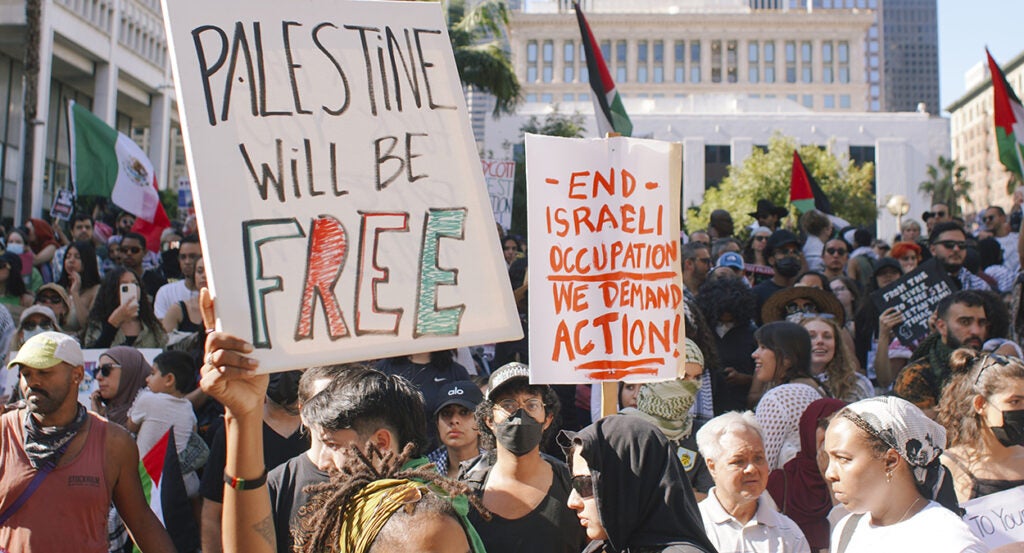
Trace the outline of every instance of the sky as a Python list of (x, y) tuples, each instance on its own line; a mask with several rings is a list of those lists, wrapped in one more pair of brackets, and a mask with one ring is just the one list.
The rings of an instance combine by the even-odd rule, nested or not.
[[(938, 14), (940, 90), (940, 103), (945, 114), (945, 107), (965, 93), (964, 73), (975, 64), (984, 60), (984, 49), (987, 45), (997, 64), (1005, 64), (1024, 50), (1024, 0), (937, 0)], [(1017, 91), (1019, 96), (1024, 91)]]

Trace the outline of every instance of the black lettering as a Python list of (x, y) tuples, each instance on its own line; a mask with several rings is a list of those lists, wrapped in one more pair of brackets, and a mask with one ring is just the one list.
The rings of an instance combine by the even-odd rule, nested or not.
[[(256, 86), (251, 54), (242, 22), (237, 22), (232, 43), (231, 59), (225, 84), (225, 92), (222, 106), (221, 121), (227, 121), (231, 92), (233, 85), (235, 68), (238, 60), (239, 47), (242, 46), (241, 51), (245, 58), (249, 83), (251, 110), (253, 116), (259, 116), (256, 92)], [(240, 82), (246, 82), (240, 77)]]
[(456, 110), (455, 106), (442, 105), (434, 103), (432, 92), (428, 71), (428, 69), (436, 65), (426, 61), (423, 52), (421, 37), (422, 34), (433, 34), (440, 35), (442, 31), (434, 29), (424, 29), (414, 28), (413, 30), (416, 42), (417, 52), (420, 61), (420, 65), (424, 78), (424, 83), (426, 87), (429, 109), (447, 109)]
[[(215, 126), (217, 122), (211, 89), (210, 77), (222, 67), (227, 57), (227, 45), (228, 41), (226, 33), (220, 28), (212, 25), (205, 25), (193, 29), (192, 34), (200, 68), (200, 72), (208, 116), (208, 121), (211, 126)], [(202, 46), (201, 35), (207, 31), (215, 31), (221, 42), (221, 47), (219, 56), (212, 66), (208, 64), (205, 50)]]
[(334, 66), (338, 73), (341, 79), (344, 92), (344, 99), (341, 106), (335, 110), (322, 105), (322, 109), (327, 113), (336, 116), (343, 114), (348, 109), (350, 102), (350, 89), (346, 74), (338, 61), (321, 42), (319, 36), (320, 31), (325, 27), (329, 27), (333, 29), (337, 29), (337, 27), (331, 23), (321, 23), (314, 28), (312, 35), (314, 44), (330, 61)]
[(261, 26), (259, 22), (253, 22), (253, 29), (257, 63), (257, 68), (259, 79), (260, 116), (278, 116), (291, 115), (291, 111), (268, 111), (267, 106), (267, 84), (264, 55), (263, 56)]
[(293, 21), (283, 21), (282, 26), (283, 44), (284, 46), (293, 98), (296, 113), (303, 114), (310, 114), (313, 112), (308, 110), (303, 110), (296, 79), (296, 69), (303, 67), (299, 64), (294, 63), (289, 33), (289, 28), (293, 26), (301, 26), (300, 23)]
[(372, 63), (366, 37), (366, 32), (369, 31), (379, 33), (379, 29), (374, 27), (364, 27), (352, 25), (345, 25), (344, 28), (348, 30), (355, 30), (359, 32), (364, 59), (367, 79), (368, 97), (372, 115), (376, 116), (377, 112), (374, 83), (373, 78)]
[(279, 201), (285, 202), (285, 197), (283, 185), (283, 162), (282, 139), (275, 139), (277, 160), (277, 173), (276, 178), (268, 163), (261, 164), (262, 178), (257, 173), (244, 144), (239, 144), (239, 148), (248, 169), (257, 187), (261, 199), (267, 200), (268, 196), (268, 181), (273, 184), (274, 189), (276, 190)]

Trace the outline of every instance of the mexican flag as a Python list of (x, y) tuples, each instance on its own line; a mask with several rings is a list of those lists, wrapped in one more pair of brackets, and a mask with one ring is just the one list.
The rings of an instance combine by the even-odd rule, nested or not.
[[(158, 252), (160, 248), (159, 238), (163, 229), (170, 226), (170, 222), (160, 202), (155, 175), (152, 164), (140, 147), (127, 136), (115, 130), (86, 109), (72, 101), (69, 105), (69, 129), (72, 184), (78, 196), (100, 196), (110, 198), (114, 204), (137, 217), (136, 227), (147, 237), (147, 248)], [(150, 239), (154, 232), (156, 239)]]
[[(199, 530), (194, 517), (191, 503), (187, 495), (182, 475), (172, 427), (164, 435), (140, 460), (139, 469), (144, 495), (151, 509), (167, 530), (175, 545), (176, 551), (196, 551), (200, 546)], [(136, 545), (133, 551), (140, 551)]]
[(986, 54), (992, 80), (994, 107), (994, 120), (997, 144), (1000, 160), (1007, 170), (1020, 178), (1024, 178), (1024, 163), (1022, 159), (1024, 155), (1024, 108), (1014, 91), (1009, 85), (1004, 74), (986, 48)]
[(599, 133), (602, 137), (613, 131), (625, 137), (631, 136), (633, 127), (623, 105), (602, 55), (601, 51), (581, 10), (578, 2), (574, 2), (574, 7), (580, 29), (587, 64), (589, 81), (592, 90)]
[(815, 209), (826, 214), (833, 214), (832, 207), (826, 195), (813, 177), (808, 171), (797, 151), (794, 149), (792, 166), (790, 200), (794, 207), (801, 212), (805, 212)]

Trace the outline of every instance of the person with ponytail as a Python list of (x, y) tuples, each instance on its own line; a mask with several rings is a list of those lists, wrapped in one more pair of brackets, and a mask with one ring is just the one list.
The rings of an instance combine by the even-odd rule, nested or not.
[(942, 457), (942, 462), (951, 472), (957, 497), (961, 502), (1024, 485), (1024, 448), (1016, 447), (1024, 444), (1024, 362), (1017, 358), (994, 354), (980, 355), (974, 350), (962, 348), (954, 351), (950, 357), (950, 367), (955, 375), (943, 391), (939, 405), (938, 420), (947, 430), (947, 449)]

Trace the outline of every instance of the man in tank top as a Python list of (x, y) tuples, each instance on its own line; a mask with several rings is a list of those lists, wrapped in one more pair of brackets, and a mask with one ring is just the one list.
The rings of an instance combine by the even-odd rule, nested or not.
[(125, 429), (85, 410), (77, 401), (77, 388), (84, 376), (82, 351), (74, 339), (61, 333), (45, 332), (29, 339), (7, 367), (19, 371), (19, 385), (25, 400), (24, 407), (5, 413), (0, 419), (0, 551), (61, 551), (73, 547), (76, 551), (102, 553), (108, 551), (107, 516), (112, 501), (141, 549), (146, 552), (174, 552), (174, 545), (145, 500), (140, 480), (138, 451), (131, 437)]

